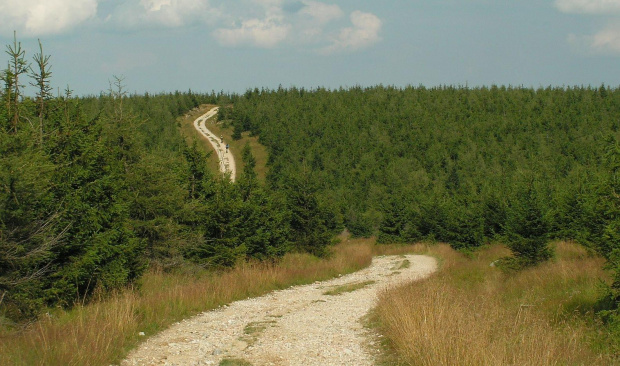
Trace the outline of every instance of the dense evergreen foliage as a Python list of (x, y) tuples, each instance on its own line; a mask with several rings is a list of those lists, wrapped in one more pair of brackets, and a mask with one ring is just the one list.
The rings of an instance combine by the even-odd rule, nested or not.
[(354, 235), (376, 234), (381, 242), (403, 242), (424, 239), (445, 241), (457, 248), (475, 247), (494, 240), (506, 241), (521, 266), (534, 264), (552, 257), (546, 242), (554, 238), (575, 239), (606, 255), (617, 272), (618, 244), (618, 146), (616, 141), (620, 124), (620, 90), (606, 87), (543, 88), (539, 89), (503, 87), (460, 88), (452, 87), (425, 88), (417, 87), (397, 88), (379, 86), (335, 90), (315, 89), (249, 90), (235, 102), (233, 109), (222, 109), (221, 118), (231, 119), (236, 132), (251, 131), (270, 149), (270, 185), (285, 188), (303, 172), (315, 182), (317, 196), (337, 213), (331, 220), (342, 220)]
[[(149, 265), (166, 269), (188, 262), (211, 268), (229, 266), (246, 259), (273, 260), (294, 249), (324, 256), (333, 235), (344, 227), (357, 236), (375, 235), (384, 243), (430, 240), (446, 241), (456, 248), (472, 248), (497, 239), (508, 243), (519, 266), (530, 266), (553, 256), (546, 243), (553, 238), (574, 239), (606, 256), (616, 276), (608, 298), (616, 307), (620, 294), (620, 149), (620, 90), (606, 87), (528, 88), (385, 87), (307, 90), (303, 89), (251, 90), (242, 95), (184, 93), (127, 95), (120, 79), (115, 79), (107, 93), (76, 99), (68, 89), (62, 96), (51, 96), (49, 60), (41, 48), (31, 68), (18, 42), (7, 48), (10, 66), (0, 74), (5, 87), (0, 92), (0, 316), (16, 319), (33, 317), (45, 306), (67, 306), (133, 283)], [(269, 150), (267, 183), (260, 183), (254, 170), (255, 160), (248, 145), (243, 151), (244, 169), (234, 184), (208, 170), (205, 154), (182, 139), (175, 118), (204, 103), (221, 105), (219, 119), (233, 126), (236, 138), (250, 130)], [(27, 76), (36, 90), (35, 97), (24, 96), (23, 83)]]
[[(16, 41), (7, 49), (12, 61), (2, 75), (3, 87), (0, 96), (0, 318), (23, 319), (36, 316), (46, 306), (72, 306), (76, 301), (85, 302), (95, 293), (104, 294), (132, 283), (150, 266), (166, 270), (189, 262), (209, 268), (234, 265), (237, 261), (249, 258), (272, 260), (291, 250), (304, 250), (323, 255), (333, 233), (324, 225), (313, 229), (300, 225), (300, 217), (320, 221), (325, 210), (306, 204), (314, 199), (313, 191), (303, 191), (303, 203), (295, 190), (279, 191), (267, 188), (257, 180), (250, 148), (244, 151), (245, 168), (236, 184), (213, 174), (207, 167), (206, 155), (194, 146), (188, 146), (179, 131), (175, 118), (202, 104), (230, 103), (238, 97), (222, 94), (198, 95), (192, 92), (137, 96), (124, 93), (123, 79), (115, 78), (108, 92), (97, 96), (75, 98), (68, 89), (62, 96), (51, 96), (49, 59), (42, 50), (34, 57), (35, 67), (30, 67), (20, 44)], [(23, 80), (31, 80), (38, 91), (34, 98), (24, 95)]]

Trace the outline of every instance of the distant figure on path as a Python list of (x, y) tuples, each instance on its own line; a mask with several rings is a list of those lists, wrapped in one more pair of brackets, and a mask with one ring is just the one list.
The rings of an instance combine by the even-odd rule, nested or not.
[(229, 148), (229, 144), (226, 144), (226, 151), (228, 154)]
[(223, 135), (220, 136), (221, 142), (222, 144), (223, 142)]

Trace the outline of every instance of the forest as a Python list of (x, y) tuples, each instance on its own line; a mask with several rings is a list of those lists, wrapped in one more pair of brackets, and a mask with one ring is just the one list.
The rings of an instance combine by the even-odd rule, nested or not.
[[(123, 78), (113, 78), (108, 90), (97, 96), (74, 96), (68, 87), (63, 93), (53, 93), (49, 60), (42, 47), (29, 59), (17, 40), (7, 47), (8, 67), (0, 74), (3, 84), (0, 94), (0, 318), (11, 323), (34, 318), (48, 307), (66, 307), (134, 284), (149, 267), (165, 271), (186, 265), (217, 270), (247, 260), (276, 261), (287, 252), (300, 251), (326, 257), (335, 234), (345, 229), (360, 237), (377, 236), (379, 243), (444, 242), (465, 252), (492, 242), (506, 243), (514, 255), (502, 261), (504, 267), (516, 270), (553, 258), (548, 242), (555, 239), (571, 239), (604, 256), (615, 278), (605, 297), (613, 320), (620, 298), (620, 132), (620, 90), (606, 86), (532, 88), (495, 86), (474, 88), (449, 86), (400, 88), (385, 86), (343, 88), (335, 90), (294, 88), (250, 89), (243, 94), (181, 92), (137, 95), (127, 93)], [(208, 169), (205, 155), (197, 146), (187, 144), (175, 119), (202, 104), (220, 105), (219, 120), (239, 137), (247, 130), (269, 149), (267, 181), (258, 180), (250, 147), (243, 151), (244, 168), (235, 184)]]
[(376, 235), (382, 243), (429, 241), (447, 242), (454, 248), (468, 250), (493, 242), (506, 243), (514, 255), (505, 259), (503, 265), (516, 270), (553, 258), (548, 243), (552, 240), (574, 240), (605, 257), (615, 277), (607, 297), (611, 309), (618, 306), (620, 283), (620, 211), (619, 190), (620, 146), (618, 142), (620, 121), (620, 90), (602, 85), (598, 87), (561, 87), (533, 88), (496, 86), (474, 88), (447, 86), (433, 88), (417, 87), (396, 88), (380, 86), (366, 88), (358, 87), (336, 90), (295, 88), (271, 90), (250, 90), (236, 99), (232, 108), (221, 108), (221, 118), (230, 123), (237, 136), (248, 130), (269, 148), (269, 185), (276, 189), (286, 188), (290, 179), (302, 173), (310, 176), (322, 200), (330, 203), (337, 226), (344, 225), (354, 236)]
[[(76, 97), (69, 88), (59, 95), (53, 93), (49, 60), (42, 47), (30, 63), (20, 44), (16, 41), (8, 46), (9, 66), (1, 75), (4, 84), (0, 97), (0, 318), (9, 324), (35, 318), (45, 308), (68, 307), (89, 301), (94, 295), (109, 293), (135, 283), (148, 267), (169, 270), (188, 264), (210, 269), (229, 267), (243, 259), (275, 260), (293, 249), (323, 255), (336, 230), (328, 210), (318, 202), (315, 188), (304, 175), (291, 179), (289, 190), (273, 190), (259, 183), (253, 169), (253, 157), (249, 148), (244, 151), (245, 168), (234, 185), (208, 169), (205, 154), (195, 146), (189, 146), (179, 132), (175, 118), (204, 103), (228, 103), (236, 97), (222, 93), (197, 94), (190, 91), (153, 95), (127, 95), (122, 78), (113, 78), (108, 91), (97, 96)], [(34, 96), (24, 95), (26, 83), (36, 91)]]

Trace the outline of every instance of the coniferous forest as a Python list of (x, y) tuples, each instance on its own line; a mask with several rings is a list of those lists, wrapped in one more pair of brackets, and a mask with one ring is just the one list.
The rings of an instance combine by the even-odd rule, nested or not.
[[(17, 321), (33, 318), (45, 307), (67, 306), (132, 284), (150, 267), (169, 269), (189, 263), (206, 268), (225, 268), (246, 259), (275, 260), (290, 251), (303, 251), (324, 257), (334, 235), (346, 228), (355, 236), (376, 236), (381, 243), (440, 241), (459, 249), (473, 249), (490, 242), (504, 242), (515, 255), (503, 264), (515, 269), (531, 266), (554, 256), (546, 243), (555, 239), (571, 239), (604, 256), (615, 275), (607, 299), (617, 307), (620, 291), (620, 89), (607, 87), (552, 87), (535, 89), (522, 87), (355, 87), (335, 90), (287, 88), (249, 90), (243, 94), (181, 92), (137, 95), (126, 93), (123, 79), (115, 77), (108, 90), (97, 96), (74, 96), (69, 88), (60, 94), (52, 88), (49, 58), (42, 49), (29, 58), (17, 41), (7, 47), (10, 62), (1, 75), (0, 108), (0, 316)], [(244, 169), (233, 184), (209, 169), (202, 149), (187, 144), (178, 127), (176, 118), (203, 104), (220, 105), (219, 120), (239, 137), (247, 130), (266, 146), (269, 154), (267, 180), (263, 183), (256, 177), (251, 150), (244, 151)]]
[(503, 262), (510, 268), (523, 268), (551, 258), (553, 254), (546, 243), (555, 239), (574, 240), (604, 256), (615, 273), (615, 281), (609, 296), (617, 306), (620, 282), (620, 179), (620, 146), (618, 142), (620, 122), (620, 90), (603, 86), (597, 87), (528, 88), (495, 86), (474, 88), (446, 86), (433, 88), (417, 87), (398, 88), (382, 86), (333, 90), (306, 89), (249, 90), (235, 101), (232, 108), (222, 108), (221, 119), (231, 120), (236, 135), (248, 130), (269, 148), (269, 185), (277, 189), (290, 188), (290, 180), (306, 175), (333, 211), (334, 226), (345, 226), (354, 236), (378, 235), (378, 242), (388, 243), (426, 240), (446, 242), (458, 249), (470, 249), (495, 241), (504, 242), (515, 256)]
[[(213, 93), (198, 95), (191, 92), (151, 95), (127, 95), (121, 78), (113, 79), (108, 91), (98, 96), (75, 97), (69, 88), (60, 95), (53, 94), (49, 58), (41, 49), (30, 62), (18, 43), (8, 46), (9, 66), (2, 74), (3, 88), (0, 94), (0, 304), (1, 316), (18, 321), (34, 317), (45, 307), (71, 307), (74, 303), (87, 301), (93, 294), (113, 291), (134, 283), (149, 266), (166, 270), (188, 263), (211, 269), (230, 266), (245, 258), (274, 260), (291, 250), (306, 250), (322, 256), (336, 228), (328, 225), (329, 211), (318, 204), (315, 189), (302, 177), (297, 177), (291, 189), (275, 191), (259, 183), (250, 163), (233, 185), (208, 169), (205, 154), (195, 146), (188, 146), (179, 131), (175, 118), (202, 104), (235, 100), (236, 96)], [(24, 94), (26, 84), (32, 84), (36, 93), (32, 96)], [(249, 163), (253, 158), (249, 150), (244, 156)]]

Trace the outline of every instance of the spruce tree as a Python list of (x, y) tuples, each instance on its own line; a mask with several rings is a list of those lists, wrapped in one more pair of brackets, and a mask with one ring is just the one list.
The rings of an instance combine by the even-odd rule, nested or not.
[(509, 201), (509, 208), (505, 230), (509, 246), (519, 266), (529, 266), (534, 265), (551, 258), (552, 254), (551, 248), (547, 245), (548, 237), (548, 224), (541, 203), (539, 196), (533, 181), (531, 181), (522, 186), (517, 188), (515, 195)]
[(5, 83), (5, 89), (7, 96), (7, 108), (11, 119), (10, 126), (11, 130), (15, 133), (17, 132), (20, 116), (20, 100), (22, 97), (22, 88), (25, 86), (21, 84), (21, 76), (27, 73), (29, 69), (29, 66), (25, 59), (25, 50), (22, 49), (21, 42), (18, 42), (16, 36), (16, 32), (14, 32), (14, 37), (13, 44), (7, 46), (6, 54), (9, 56), (9, 61), (7, 70), (2, 74), (2, 78)]
[(37, 111), (37, 115), (39, 122), (39, 145), (43, 147), (44, 131), (44, 119), (46, 112), (47, 103), (52, 97), (52, 88), (50, 84), (51, 74), (51, 67), (49, 63), (50, 55), (45, 55), (43, 52), (43, 48), (40, 39), (39, 42), (39, 53), (35, 54), (33, 58), (37, 68), (36, 70), (30, 66), (30, 77), (35, 81), (30, 84), (37, 88), (36, 97)]
[(286, 192), (288, 200), (288, 207), (291, 213), (291, 242), (295, 244), (296, 249), (320, 256), (326, 255), (328, 246), (331, 242), (332, 233), (329, 228), (333, 223), (328, 221), (331, 217), (329, 208), (324, 205), (320, 200), (318, 192), (318, 186), (312, 177), (312, 173), (307, 165), (303, 164), (299, 172), (295, 175), (289, 175), (286, 184)]

